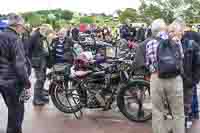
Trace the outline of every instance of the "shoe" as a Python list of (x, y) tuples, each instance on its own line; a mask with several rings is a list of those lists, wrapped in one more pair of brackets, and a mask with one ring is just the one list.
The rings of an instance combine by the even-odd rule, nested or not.
[(185, 123), (185, 127), (186, 129), (190, 129), (192, 126), (192, 118), (193, 117), (189, 116), (187, 118), (186, 116)]
[(33, 100), (33, 105), (36, 106), (43, 106), (47, 103), (41, 100), (37, 99), (35, 100)]
[(43, 97), (35, 99), (34, 97), (33, 104), (35, 106), (44, 106), (44, 105), (49, 103), (49, 98), (45, 96), (43, 96)]
[(186, 128), (189, 129), (192, 127), (192, 121), (187, 121), (186, 124)]

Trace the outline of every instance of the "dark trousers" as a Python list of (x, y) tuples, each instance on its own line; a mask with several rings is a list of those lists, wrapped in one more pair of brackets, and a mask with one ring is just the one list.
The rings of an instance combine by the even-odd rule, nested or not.
[(46, 80), (46, 68), (45, 67), (43, 68), (37, 68), (33, 69), (35, 70), (36, 81), (34, 89), (34, 100), (38, 99), (41, 100), (42, 98), (43, 97), (44, 97), (43, 93), (42, 93), (44, 89), (44, 85)]
[(189, 117), (191, 119), (198, 119), (199, 117), (199, 112), (198, 107), (199, 109), (198, 102), (197, 87), (197, 85), (195, 84), (193, 84), (193, 87), (189, 88), (184, 88), (184, 108), (186, 117)]
[(0, 87), (0, 92), (2, 95), (8, 109), (8, 118), (7, 129), (7, 133), (21, 133), (22, 131), (22, 124), (24, 117), (24, 103), (20, 103), (19, 100), (19, 95), (16, 88), (4, 88)]
[(193, 90), (192, 103), (191, 107), (192, 109), (192, 114), (191, 114), (194, 119), (198, 119), (199, 117), (199, 111), (198, 107), (199, 109), (198, 102), (198, 98), (197, 91), (197, 87), (198, 86), (194, 85)]
[(192, 103), (192, 98), (193, 94), (192, 87), (184, 87), (184, 109), (186, 118), (190, 119), (189, 118), (190, 114), (192, 111), (191, 107)]

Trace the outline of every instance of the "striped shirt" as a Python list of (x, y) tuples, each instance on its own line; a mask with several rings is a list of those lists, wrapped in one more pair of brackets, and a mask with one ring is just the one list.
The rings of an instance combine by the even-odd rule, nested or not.
[(59, 41), (59, 42), (55, 47), (55, 53), (56, 51), (55, 56), (55, 60), (56, 58), (55, 63), (64, 63), (64, 42), (63, 41)]

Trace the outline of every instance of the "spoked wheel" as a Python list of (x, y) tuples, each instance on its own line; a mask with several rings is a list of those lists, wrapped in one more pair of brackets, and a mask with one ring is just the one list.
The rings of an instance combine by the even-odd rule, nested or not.
[(53, 83), (50, 85), (51, 93), (50, 91), (51, 98), (53, 103), (57, 109), (64, 113), (75, 113), (81, 110), (82, 107), (80, 103), (80, 98), (77, 92), (77, 89), (73, 87), (73, 83), (70, 81), (66, 82), (68, 83)]
[(151, 119), (152, 117), (152, 108), (150, 92), (150, 83), (144, 80), (136, 80), (138, 81), (133, 81), (125, 87), (121, 89), (118, 95), (117, 99), (117, 103), (120, 110), (125, 117), (130, 120), (136, 122), (144, 122)]

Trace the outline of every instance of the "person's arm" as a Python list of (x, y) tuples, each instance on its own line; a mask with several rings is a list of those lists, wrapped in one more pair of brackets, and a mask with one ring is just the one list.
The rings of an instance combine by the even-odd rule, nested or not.
[(20, 80), (20, 81), (24, 83), (24, 87), (27, 89), (31, 88), (30, 87), (30, 83), (29, 81), (28, 70), (26, 64), (26, 59), (24, 50), (22, 42), (20, 40), (16, 40), (15, 42), (14, 40), (13, 49), (14, 65), (14, 66), (16, 70), (17, 75)]

